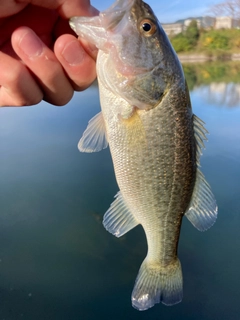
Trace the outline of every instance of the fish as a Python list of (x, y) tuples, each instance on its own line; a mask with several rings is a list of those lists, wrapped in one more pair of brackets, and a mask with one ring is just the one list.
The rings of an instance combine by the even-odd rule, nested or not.
[(188, 89), (182, 67), (176, 54), (157, 17), (149, 5), (141, 0), (117, 0), (106, 10), (93, 17), (72, 17), (69, 24), (80, 38), (96, 46), (98, 50), (96, 67), (100, 98), (101, 111), (91, 119), (79, 142), (78, 147), (81, 152), (97, 152), (109, 146), (119, 191), (103, 218), (103, 226), (113, 235), (120, 237), (140, 224), (144, 230), (148, 246), (147, 254), (139, 270), (131, 297), (133, 307), (141, 311), (146, 310), (161, 302), (166, 305), (175, 305), (183, 299), (183, 284), (181, 264), (177, 255), (178, 245), (182, 220), (184, 216), (200, 231), (208, 230), (217, 220), (218, 207), (211, 188), (200, 169), (200, 158), (208, 133), (204, 126), (204, 122), (193, 113)]

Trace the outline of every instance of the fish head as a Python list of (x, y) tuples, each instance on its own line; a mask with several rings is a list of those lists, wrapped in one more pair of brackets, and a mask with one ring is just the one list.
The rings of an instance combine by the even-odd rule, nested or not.
[(158, 105), (171, 84), (178, 78), (182, 77), (182, 69), (174, 51), (161, 25), (149, 5), (141, 0), (117, 0), (110, 8), (102, 12), (97, 17), (74, 17), (70, 20), (70, 24), (73, 29), (79, 36), (94, 44), (99, 49), (98, 66), (98, 79), (109, 89), (117, 95), (124, 99), (131, 105), (140, 109), (148, 110)]

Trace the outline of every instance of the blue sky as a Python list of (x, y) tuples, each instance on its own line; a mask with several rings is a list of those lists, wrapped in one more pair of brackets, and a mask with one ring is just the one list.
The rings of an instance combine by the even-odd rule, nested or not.
[[(203, 15), (209, 14), (208, 10), (213, 4), (222, 2), (224, 0), (166, 0), (145, 0), (152, 8), (158, 17), (160, 22), (164, 23), (169, 22), (174, 22), (179, 19), (191, 17), (195, 17)], [(92, 0), (91, 3), (100, 11), (109, 7), (115, 0)]]

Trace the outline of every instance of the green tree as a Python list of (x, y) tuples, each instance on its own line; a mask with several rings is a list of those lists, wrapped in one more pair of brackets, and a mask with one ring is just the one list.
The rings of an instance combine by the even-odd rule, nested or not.
[(200, 33), (198, 27), (197, 22), (196, 20), (192, 20), (189, 25), (184, 32), (180, 33), (175, 36), (171, 38), (171, 42), (176, 52), (185, 52), (193, 50), (194, 48), (197, 44), (199, 37)]
[(176, 52), (181, 52), (188, 51), (192, 50), (193, 47), (191, 42), (190, 41), (186, 36), (181, 33), (171, 39), (171, 42)]
[(219, 31), (213, 30), (209, 32), (204, 34), (201, 38), (200, 41), (201, 46), (202, 46), (207, 49), (214, 50), (218, 49), (227, 50), (229, 47), (229, 40), (226, 34), (222, 31), (223, 32)]
[(200, 35), (198, 27), (197, 22), (196, 20), (192, 20), (187, 28), (185, 32), (185, 35), (189, 40), (193, 47), (194, 46), (197, 44), (197, 43)]

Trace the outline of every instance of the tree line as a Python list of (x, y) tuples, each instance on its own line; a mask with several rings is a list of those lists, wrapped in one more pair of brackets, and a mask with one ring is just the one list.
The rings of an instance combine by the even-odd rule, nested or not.
[[(196, 20), (192, 20), (186, 29), (182, 32), (174, 36), (170, 37), (171, 42), (174, 48), (177, 53), (186, 52), (204, 52), (211, 55), (218, 55), (219, 57), (223, 56), (227, 52), (232, 53), (239, 52), (240, 48), (240, 30), (236, 29), (216, 30), (213, 28), (204, 29), (203, 27), (198, 28), (198, 24)], [(237, 18), (237, 9), (239, 8), (239, 20), (240, 18), (240, 0), (228, 0), (222, 3), (226, 4), (225, 11), (228, 7), (227, 4), (234, 3), (234, 5), (239, 4), (239, 7), (234, 8), (234, 17)], [(222, 10), (221, 15), (226, 14), (228, 13)], [(215, 11), (215, 15), (220, 15), (220, 11), (219, 12)], [(215, 9), (219, 5), (214, 5)]]

